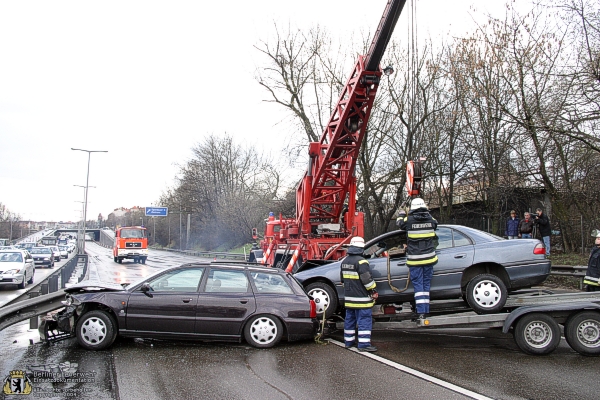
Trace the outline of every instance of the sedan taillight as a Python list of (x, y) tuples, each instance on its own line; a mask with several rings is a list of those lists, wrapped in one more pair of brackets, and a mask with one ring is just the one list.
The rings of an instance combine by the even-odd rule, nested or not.
[(533, 253), (536, 254), (544, 254), (546, 253), (544, 245), (540, 243), (538, 243), (535, 247)]
[(310, 307), (310, 318), (316, 318), (317, 316), (317, 309), (316, 304), (314, 300), (310, 299), (309, 301)]

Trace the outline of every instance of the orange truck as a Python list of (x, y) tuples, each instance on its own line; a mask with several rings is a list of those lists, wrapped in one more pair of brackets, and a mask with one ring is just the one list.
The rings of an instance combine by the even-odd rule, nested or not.
[(135, 226), (131, 227), (121, 227), (116, 229), (115, 234), (115, 239), (113, 249), (114, 262), (122, 263), (123, 259), (133, 259), (135, 263), (140, 263), (145, 264), (148, 256), (148, 241), (146, 228), (141, 226)]

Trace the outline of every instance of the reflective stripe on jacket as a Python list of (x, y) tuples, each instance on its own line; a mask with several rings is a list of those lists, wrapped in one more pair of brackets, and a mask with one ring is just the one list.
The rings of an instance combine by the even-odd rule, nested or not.
[(374, 306), (375, 302), (370, 296), (368, 291), (376, 289), (376, 284), (371, 275), (368, 261), (358, 254), (350, 254), (342, 260), (341, 265), (340, 277), (344, 287), (344, 295), (345, 297), (344, 304), (346, 308), (370, 308)]
[(434, 241), (436, 238), (435, 230), (437, 229), (437, 222), (424, 207), (419, 209), (410, 211), (408, 215), (400, 224), (400, 229), (406, 230), (407, 234), (407, 267), (419, 267), (432, 266), (436, 264), (438, 260), (435, 250), (435, 245)]

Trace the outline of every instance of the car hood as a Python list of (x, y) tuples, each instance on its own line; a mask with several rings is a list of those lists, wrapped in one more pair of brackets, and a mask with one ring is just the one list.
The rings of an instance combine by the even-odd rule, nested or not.
[(23, 262), (3, 262), (1, 263), (0, 264), (0, 273), (13, 269), (19, 269), (23, 268)]
[(87, 280), (78, 283), (65, 289), (65, 292), (69, 293), (88, 292), (114, 291), (123, 291), (125, 290), (123, 286), (119, 284), (102, 282), (100, 281)]

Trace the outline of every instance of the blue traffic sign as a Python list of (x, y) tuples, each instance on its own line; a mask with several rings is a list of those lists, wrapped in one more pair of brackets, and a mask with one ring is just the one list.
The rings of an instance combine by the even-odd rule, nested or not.
[(167, 216), (168, 214), (168, 207), (145, 207), (145, 215), (148, 216)]

